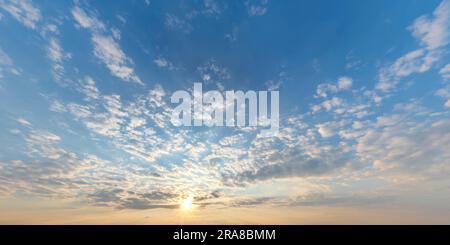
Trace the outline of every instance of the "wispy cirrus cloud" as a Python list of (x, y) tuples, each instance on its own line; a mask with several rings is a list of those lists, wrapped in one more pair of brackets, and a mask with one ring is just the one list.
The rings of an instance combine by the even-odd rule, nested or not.
[(41, 20), (42, 16), (40, 10), (33, 5), (31, 1), (25, 0), (0, 0), (0, 7), (6, 11), (25, 26), (32, 29), (36, 29), (37, 23)]
[(416, 19), (412, 25), (408, 28), (412, 33), (412, 34), (420, 43), (422, 47), (418, 49), (411, 51), (400, 57), (391, 65), (383, 68), (380, 70), (379, 81), (376, 86), (377, 89), (386, 92), (391, 91), (396, 88), (401, 79), (416, 73), (423, 73), (431, 69), (439, 60), (443, 54), (442, 49), (450, 43), (450, 1), (444, 0), (440, 4), (434, 11), (432, 16), (422, 16)]
[(267, 5), (269, 4), (269, 0), (248, 0), (250, 1), (245, 1), (245, 5), (249, 16), (262, 16), (266, 14), (268, 9)]
[(140, 78), (136, 75), (133, 66), (133, 60), (127, 56), (121, 48), (116, 39), (117, 39), (117, 29), (112, 29), (109, 35), (106, 29), (106, 25), (98, 19), (94, 11), (86, 11), (76, 4), (71, 11), (73, 17), (78, 25), (82, 28), (88, 29), (91, 33), (91, 39), (94, 46), (94, 54), (109, 70), (111, 74), (127, 82), (132, 82), (144, 85)]

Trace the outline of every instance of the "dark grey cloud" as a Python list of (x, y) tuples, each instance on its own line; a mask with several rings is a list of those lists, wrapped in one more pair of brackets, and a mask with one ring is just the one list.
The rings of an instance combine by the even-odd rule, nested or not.
[(220, 190), (216, 190), (208, 194), (204, 195), (196, 196), (194, 197), (194, 201), (199, 202), (212, 199), (218, 198), (224, 195), (223, 194)]
[(165, 200), (170, 199), (179, 196), (173, 193), (160, 191), (154, 191), (147, 193), (139, 194), (140, 197), (149, 200)]
[(88, 195), (87, 196), (88, 202), (96, 206), (107, 206), (116, 208), (121, 209), (142, 209), (165, 208), (174, 208), (178, 207), (174, 199), (178, 197), (178, 195), (174, 193), (161, 191), (154, 191), (147, 193), (137, 193), (133, 191), (127, 191), (123, 189), (119, 188), (112, 188), (110, 189), (98, 190)]
[(237, 185), (248, 182), (280, 178), (300, 177), (319, 176), (331, 173), (349, 164), (351, 159), (344, 156), (335, 155), (335, 158), (330, 157), (318, 158), (305, 158), (304, 156), (298, 155), (299, 156), (289, 157), (279, 163), (263, 166), (255, 170), (250, 170), (242, 172), (236, 175), (223, 175), (224, 181), (226, 184)]
[(251, 206), (256, 206), (269, 203), (272, 201), (276, 200), (276, 198), (274, 197), (255, 197), (257, 198), (253, 198), (239, 199), (234, 201), (228, 204), (228, 206), (234, 207)]
[(157, 208), (174, 209), (179, 207), (179, 205), (177, 204), (157, 203), (153, 203), (147, 199), (137, 198), (127, 198), (123, 200), (122, 199), (118, 207), (120, 209), (153, 209)]
[(394, 202), (396, 198), (394, 196), (376, 193), (366, 194), (356, 194), (338, 195), (316, 194), (304, 196), (300, 196), (290, 203), (289, 202), (289, 206), (363, 206)]

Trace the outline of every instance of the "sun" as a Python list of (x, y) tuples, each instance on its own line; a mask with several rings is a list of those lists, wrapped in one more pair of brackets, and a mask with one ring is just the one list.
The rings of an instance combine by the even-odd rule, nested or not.
[(181, 201), (180, 208), (183, 210), (191, 210), (193, 206), (193, 199), (192, 197), (188, 197), (186, 198)]

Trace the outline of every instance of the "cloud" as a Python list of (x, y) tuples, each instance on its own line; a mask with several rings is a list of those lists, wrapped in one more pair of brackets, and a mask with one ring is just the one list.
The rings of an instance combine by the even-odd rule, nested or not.
[(17, 122), (24, 126), (32, 126), (32, 124), (28, 121), (26, 119), (20, 118), (16, 120), (18, 121)]
[(418, 39), (423, 47), (409, 52), (406, 54), (398, 58), (392, 65), (382, 68), (379, 73), (379, 81), (375, 88), (383, 92), (389, 92), (396, 88), (401, 79), (416, 73), (423, 73), (431, 69), (439, 60), (443, 53), (442, 48), (448, 45), (450, 41), (450, 0), (444, 0), (435, 10), (432, 17), (422, 16), (416, 19), (412, 25), (408, 28), (412, 33), (413, 36)]
[(13, 63), (11, 58), (0, 48), (0, 65), (9, 66), (11, 66)]
[(279, 90), (281, 86), (283, 83), (283, 81), (281, 80), (275, 81), (271, 80), (267, 82), (266, 85), (268, 87), (267, 90), (270, 91), (274, 91)]
[(252, 198), (241, 198), (237, 200), (234, 200), (227, 204), (228, 206), (235, 207), (260, 206), (260, 205), (269, 204), (277, 198), (271, 197), (254, 197)]
[(165, 68), (169, 70), (176, 70), (177, 68), (168, 60), (162, 57), (159, 57), (153, 60), (153, 61), (157, 66), (161, 68)]
[(382, 126), (388, 126), (377, 129), (372, 129), (367, 131), (364, 136), (358, 140), (357, 149), (358, 154), (364, 159), (370, 161), (376, 169), (383, 170), (400, 170), (404, 173), (411, 173), (419, 175), (424, 175), (428, 174), (433, 170), (439, 172), (443, 170), (449, 163), (450, 156), (448, 150), (450, 147), (450, 121), (446, 119), (436, 119), (432, 118), (422, 121), (417, 121), (413, 123), (411, 118), (403, 118), (403, 120), (392, 123), (383, 123)]
[(269, 0), (252, 0), (248, 1), (245, 1), (245, 5), (247, 9), (247, 12), (249, 16), (262, 16), (266, 14), (267, 12), (267, 6), (269, 2)]
[(31, 130), (23, 135), (26, 143), (26, 149), (23, 151), (30, 157), (19, 160), (12, 160), (8, 163), (1, 163), (0, 182), (10, 192), (7, 194), (25, 193), (43, 197), (56, 196), (67, 198), (74, 197), (77, 189), (79, 189), (78, 183), (81, 183), (73, 176), (77, 176), (76, 172), (86, 169), (86, 161), (80, 158), (74, 153), (66, 150), (58, 145), (61, 139), (59, 136), (44, 130), (29, 129)]
[(348, 77), (341, 77), (338, 79), (337, 86), (338, 84), (338, 89), (341, 90), (347, 90), (351, 88), (353, 83), (353, 79), (352, 79)]
[(130, 82), (135, 82), (142, 85), (144, 84), (142, 82), (137, 75), (135, 75), (134, 70), (131, 66), (131, 59), (126, 56), (119, 46), (112, 37), (94, 34), (92, 39), (94, 46), (94, 55), (102, 61), (108, 68), (112, 74), (121, 79)]
[(437, 90), (435, 94), (436, 95), (445, 99), (446, 100), (447, 100), (444, 105), (446, 107), (450, 107), (450, 85), (448, 85), (444, 87)]
[(9, 0), (11, 1), (0, 0), (0, 7), (12, 15), (16, 20), (20, 22), (27, 27), (32, 29), (36, 29), (36, 24), (40, 21), (42, 17), (39, 9), (33, 6), (30, 1), (26, 0)]
[(78, 6), (74, 6), (71, 12), (73, 14), (72, 15), (80, 27), (90, 29), (94, 31), (101, 31), (106, 29), (105, 25), (99, 20), (94, 16), (90, 16), (82, 9)]
[(89, 76), (86, 76), (85, 79), (81, 80), (80, 83), (79, 91), (83, 93), (85, 95), (85, 99), (89, 101), (92, 100), (97, 100), (101, 98), (101, 95), (99, 90), (96, 86), (96, 82)]
[(94, 13), (88, 14), (78, 6), (75, 6), (72, 10), (72, 15), (78, 24), (78, 25), (91, 31), (92, 35), (92, 42), (94, 46), (94, 55), (103, 63), (104, 63), (111, 73), (113, 75), (127, 82), (134, 82), (143, 85), (143, 83), (135, 73), (132, 59), (128, 57), (120, 47), (114, 37), (117, 39), (117, 29), (112, 28), (112, 35), (106, 34), (106, 25), (97, 18)]
[(204, 13), (207, 15), (212, 16), (216, 16), (221, 15), (224, 10), (225, 7), (223, 3), (215, 0), (203, 0)]
[(178, 196), (172, 193), (160, 191), (155, 191), (147, 193), (137, 193), (133, 191), (129, 191), (119, 188), (113, 188), (111, 189), (101, 189), (87, 195), (88, 202), (97, 206), (107, 206), (116, 208), (121, 209), (143, 209), (166, 208), (172, 209), (174, 208), (178, 208), (178, 204), (173, 202), (173, 198)]
[(21, 73), (20, 69), (15, 67), (15, 66), (12, 59), (5, 53), (1, 47), (0, 48), (0, 80), (3, 76), (3, 72), (2, 74), (3, 69), (5, 69), (12, 74), (16, 75), (20, 75)]
[(381, 193), (357, 193), (349, 195), (348, 194), (342, 195), (330, 194), (328, 195), (320, 193), (321, 194), (311, 194), (297, 197), (296, 199), (289, 203), (289, 206), (342, 206), (346, 207), (365, 206), (371, 206), (395, 201), (395, 197), (390, 195), (386, 195)]
[(299, 156), (294, 155), (287, 158), (282, 163), (272, 164), (262, 167), (254, 171), (245, 171), (229, 179), (227, 176), (225, 179), (226, 183), (230, 181), (239, 183), (244, 182), (249, 182), (274, 179), (279, 178), (306, 177), (313, 176), (319, 176), (330, 173), (346, 165), (349, 160), (338, 155), (334, 158), (324, 159), (311, 158), (309, 159)]
[(52, 100), (51, 106), (50, 104), (49, 110), (55, 112), (65, 112), (66, 110), (65, 106), (60, 102), (56, 100), (54, 100), (53, 102)]
[(330, 137), (334, 135), (333, 129), (328, 125), (330, 124), (320, 124), (316, 125), (316, 126), (319, 133), (322, 137), (326, 138)]
[(432, 17), (426, 16), (422, 16), (416, 19), (413, 24), (409, 28), (414, 36), (429, 50), (433, 50), (445, 46), (450, 43), (450, 0), (443, 0), (440, 4), (434, 11)]
[(166, 14), (165, 22), (165, 26), (169, 29), (171, 30), (175, 30), (180, 31), (187, 34), (191, 32), (193, 29), (192, 25), (188, 22), (188, 20), (183, 19), (173, 14)]
[(55, 38), (50, 38), (49, 44), (47, 48), (47, 54), (48, 58), (52, 61), (52, 71), (54, 76), (57, 81), (61, 81), (63, 77), (65, 71), (64, 70), (63, 62), (71, 58), (71, 54), (67, 53), (65, 53), (61, 46), (59, 42), (60, 41)]
[(447, 65), (440, 69), (439, 73), (442, 77), (445, 80), (449, 80), (450, 78), (450, 64), (447, 64)]
[(376, 89), (386, 92), (393, 90), (397, 85), (400, 81), (401, 78), (417, 73), (423, 73), (431, 69), (434, 64), (439, 60), (440, 53), (432, 51), (433, 52), (427, 51), (424, 49), (419, 49), (410, 52), (404, 55), (399, 58), (390, 66), (381, 70), (379, 74), (379, 81), (376, 86)]
[(225, 67), (219, 66), (215, 60), (211, 60), (201, 65), (196, 68), (200, 75), (202, 80), (207, 84), (215, 83), (219, 83), (222, 82), (231, 78), (231, 74), (229, 70)]
[(335, 83), (326, 83), (320, 84), (317, 86), (316, 93), (316, 97), (321, 98), (321, 97), (325, 98), (330, 94), (332, 94), (336, 93), (350, 89), (353, 83), (353, 79), (352, 78), (343, 76), (343, 77), (338, 78), (337, 82)]

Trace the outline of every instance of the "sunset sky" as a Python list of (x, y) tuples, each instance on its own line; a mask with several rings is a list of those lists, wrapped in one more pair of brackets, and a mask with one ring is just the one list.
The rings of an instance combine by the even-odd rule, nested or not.
[[(0, 0), (0, 224), (395, 224), (450, 223), (450, 0), (351, 0), (329, 1), (305, 0), (245, 0), (241, 1), (193, 0), (168, 1), (160, 0), (106, 1)], [(261, 137), (261, 127), (175, 127), (169, 119), (174, 106), (169, 99), (176, 90), (192, 91), (195, 82), (202, 82), (204, 90), (280, 91), (280, 132), (272, 137)]]

